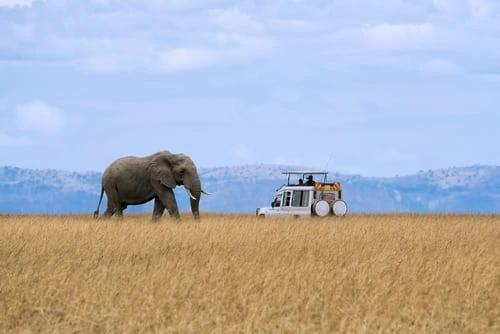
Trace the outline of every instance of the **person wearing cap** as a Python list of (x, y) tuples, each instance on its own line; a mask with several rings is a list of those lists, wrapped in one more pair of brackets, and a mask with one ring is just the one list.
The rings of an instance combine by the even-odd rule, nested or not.
[(315, 181), (313, 180), (313, 176), (311, 175), (310, 174), (307, 178), (307, 180), (305, 184), (305, 185), (312, 186), (310, 185), (315, 185)]

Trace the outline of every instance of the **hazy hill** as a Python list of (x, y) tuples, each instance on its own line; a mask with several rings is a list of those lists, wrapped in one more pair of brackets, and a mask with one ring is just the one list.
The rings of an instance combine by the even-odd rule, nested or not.
[[(500, 212), (500, 166), (478, 166), (455, 167), (444, 169), (425, 171), (412, 175), (383, 178), (340, 174), (330, 171), (329, 180), (339, 180), (343, 186), (345, 199), (351, 212)], [(96, 207), (99, 195), (101, 173), (95, 172), (80, 173), (55, 170), (32, 170), (6, 166), (0, 168), (0, 213), (92, 213)], [(200, 209), (205, 211), (253, 213), (257, 207), (269, 205), (277, 188), (286, 182), (286, 177), (280, 173), (284, 170), (300, 169), (304, 167), (259, 164), (229, 167), (209, 168), (200, 168), (199, 172), (203, 187), (214, 194), (202, 198)], [(179, 186), (176, 190), (178, 202), (182, 211), (189, 210), (188, 198), (183, 188)], [(128, 212), (152, 211), (152, 202), (141, 206), (129, 207)], [(105, 199), (101, 209), (101, 213), (106, 206)]]

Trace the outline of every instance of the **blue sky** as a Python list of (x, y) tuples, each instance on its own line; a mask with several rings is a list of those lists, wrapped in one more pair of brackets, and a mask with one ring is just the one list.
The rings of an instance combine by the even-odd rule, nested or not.
[(409, 174), (423, 170), (478, 164), (500, 164), (500, 0), (316, 0), (255, 0), (251, 1), (203, 0), (0, 0), (0, 164), (31, 168), (52, 168), (79, 171), (102, 171), (113, 159), (125, 155), (146, 155), (162, 149), (189, 154), (200, 167), (227, 166), (258, 163), (279, 163), (301, 165), (369, 176), (387, 176)]

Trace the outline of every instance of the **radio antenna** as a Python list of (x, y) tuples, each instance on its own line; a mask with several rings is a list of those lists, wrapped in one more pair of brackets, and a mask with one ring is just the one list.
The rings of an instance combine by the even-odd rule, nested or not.
[(328, 166), (333, 156), (333, 152), (331, 152), (327, 161), (325, 168), (326, 171), (328, 171)]

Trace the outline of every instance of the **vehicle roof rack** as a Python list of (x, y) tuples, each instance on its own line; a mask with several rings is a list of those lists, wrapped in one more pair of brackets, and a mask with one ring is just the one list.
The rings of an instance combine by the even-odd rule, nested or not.
[(323, 183), (324, 182), (326, 182), (328, 171), (322, 170), (301, 170), (297, 171), (285, 171), (281, 173), (284, 174), (288, 176), (287, 184), (290, 185), (290, 176), (293, 175), (301, 175), (303, 179), (305, 175), (323, 175), (324, 177)]
[(313, 174), (328, 174), (328, 171), (314, 170), (304, 170), (302, 171), (286, 171), (282, 172), (282, 174), (291, 175), (293, 174), (294, 175)]

